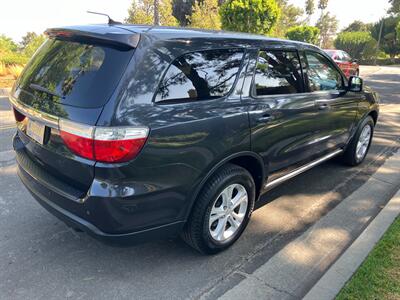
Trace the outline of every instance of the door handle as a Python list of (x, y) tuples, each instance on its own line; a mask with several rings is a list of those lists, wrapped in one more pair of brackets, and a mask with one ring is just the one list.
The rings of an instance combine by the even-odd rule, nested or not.
[(266, 123), (274, 119), (274, 117), (273, 116), (268, 114), (264, 114), (264, 115), (258, 118), (257, 121), (261, 123)]
[(318, 109), (321, 110), (326, 110), (330, 108), (330, 105), (326, 103), (319, 103), (318, 105)]

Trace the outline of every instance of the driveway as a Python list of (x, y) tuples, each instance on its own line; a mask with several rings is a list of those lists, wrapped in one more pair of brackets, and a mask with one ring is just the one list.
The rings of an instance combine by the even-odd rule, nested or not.
[[(390, 155), (399, 148), (400, 128), (400, 97), (398, 85), (400, 81), (400, 67), (363, 67), (360, 74), (365, 74), (366, 82), (380, 93), (382, 104), (381, 114), (370, 153), (362, 165), (355, 168), (347, 168), (334, 161), (330, 161), (303, 174), (269, 192), (260, 202), (245, 233), (230, 250), (215, 256), (201, 256), (178, 239), (150, 243), (128, 248), (115, 248), (101, 244), (84, 234), (72, 231), (37, 204), (19, 181), (11, 147), (11, 138), (15, 130), (6, 97), (0, 99), (0, 299), (27, 299), (81, 298), (112, 299), (164, 299), (215, 298), (240, 280), (230, 275), (239, 270), (251, 272), (264, 263), (277, 252), (301, 234), (350, 194), (359, 188)], [(383, 194), (369, 214), (376, 215), (391, 195)], [(355, 237), (360, 233), (354, 232)]]

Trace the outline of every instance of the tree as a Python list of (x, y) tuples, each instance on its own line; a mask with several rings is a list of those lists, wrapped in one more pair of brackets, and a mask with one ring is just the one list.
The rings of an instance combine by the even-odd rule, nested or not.
[(190, 17), (192, 13), (193, 5), (194, 5), (196, 0), (173, 0), (173, 16), (175, 16), (181, 26), (185, 26), (189, 25), (190, 21)]
[(223, 4), (220, 9), (222, 28), (228, 30), (253, 33), (267, 34), (271, 31), (278, 20), (280, 15), (280, 10), (275, 0), (229, 0)]
[(189, 18), (190, 22), (190, 26), (195, 28), (212, 29), (216, 30), (221, 29), (221, 22), (219, 12), (218, 4), (218, 0), (204, 0), (201, 2), (195, 2), (195, 6), (194, 4), (192, 14)]
[(31, 37), (29, 42), (28, 43), (22, 50), (22, 52), (25, 56), (30, 57), (34, 54), (37, 49), (44, 43), (45, 39), (46, 39), (44, 35), (39, 35), (33, 34), (35, 35)]
[(154, 24), (155, 18), (155, 4), (158, 4), (159, 17), (159, 21), (160, 25), (167, 26), (174, 26), (178, 25), (176, 18), (172, 14), (172, 4), (171, 0), (162, 0), (158, 1), (150, 0), (133, 0), (132, 4), (128, 10), (128, 17), (124, 20), (128, 23), (139, 24), (146, 24), (150, 25)]
[(21, 45), (21, 49), (24, 49), (31, 41), (37, 37), (37, 34), (34, 32), (27, 32), (22, 38), (22, 40), (20, 44)]
[(329, 12), (328, 12), (321, 15), (316, 24), (316, 27), (318, 27), (320, 31), (320, 45), (321, 47), (326, 49), (331, 47), (333, 42), (333, 37), (336, 33), (338, 25), (338, 21), (334, 15), (331, 16)]
[(287, 32), (286, 37), (291, 40), (293, 40), (305, 42), (313, 44), (317, 44), (319, 41), (319, 32), (320, 32), (318, 28), (313, 26), (297, 26), (290, 28)]
[(389, 2), (391, 5), (391, 6), (389, 10), (390, 13), (399, 14), (400, 12), (400, 0), (389, 0)]
[(373, 25), (371, 29), (371, 34), (374, 39), (379, 41), (380, 30), (382, 24), (382, 32), (380, 42), (380, 48), (388, 54), (392, 58), (393, 58), (400, 53), (400, 45), (398, 41), (396, 30), (396, 26), (400, 21), (400, 16), (389, 16), (381, 20)]
[(319, 0), (318, 4), (318, 8), (322, 11), (323, 11), (327, 8), (328, 4), (328, 0)]
[(340, 32), (334, 42), (335, 48), (343, 50), (349, 53), (351, 57), (359, 59), (363, 58), (368, 59), (374, 55), (376, 51), (376, 42), (373, 38), (369, 32), (358, 31), (360, 32)]
[(17, 48), (17, 44), (10, 38), (4, 35), (0, 35), (0, 54), (10, 53), (12, 52), (16, 52), (18, 47)]
[(311, 16), (314, 14), (315, 10), (315, 4), (314, 0), (306, 0), (305, 6), (305, 10), (307, 17), (307, 23), (309, 23), (311, 19)]
[(285, 37), (287, 30), (291, 27), (298, 26), (302, 24), (301, 17), (303, 16), (304, 12), (302, 9), (292, 4), (288, 4), (288, 0), (276, 0), (281, 12), (285, 12), (280, 15), (280, 16), (277, 22), (272, 31), (272, 35), (278, 37)]
[(357, 20), (355, 21), (354, 21), (346, 27), (346, 28), (341, 31), (344, 32), (358, 32), (362, 31), (365, 32), (369, 32), (372, 26), (372, 24), (366, 23)]
[(397, 26), (396, 25), (396, 30), (398, 42), (400, 45), (400, 20)]

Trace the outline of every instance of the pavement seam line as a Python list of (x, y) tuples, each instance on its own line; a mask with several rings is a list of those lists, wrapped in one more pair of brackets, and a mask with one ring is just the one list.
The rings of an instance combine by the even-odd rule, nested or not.
[(269, 288), (270, 288), (279, 292), (282, 293), (288, 294), (290, 296), (294, 297), (296, 296), (287, 291), (283, 290), (280, 289), (276, 287), (271, 285), (266, 282), (261, 278), (260, 278), (254, 274), (250, 274), (246, 272), (238, 270), (239, 271), (233, 272), (240, 275), (241, 275), (246, 278), (252, 278), (257, 280), (261, 282), (261, 283)]
[(280, 293), (283, 293), (288, 295), (292, 297), (296, 297), (296, 296), (292, 294), (288, 291), (284, 290), (269, 284), (261, 278), (254, 274), (249, 274), (249, 276), (247, 277), (254, 278), (259, 281), (264, 285), (267, 287), (272, 289)]
[(383, 182), (381, 183), (385, 183), (387, 184), (396, 186), (397, 185), (392, 182), (389, 182), (385, 180), (384, 180), (381, 178), (373, 176), (375, 175), (374, 173), (371, 177), (378, 181)]

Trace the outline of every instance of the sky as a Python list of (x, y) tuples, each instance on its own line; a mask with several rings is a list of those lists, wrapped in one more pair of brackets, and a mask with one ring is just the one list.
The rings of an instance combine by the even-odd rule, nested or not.
[[(127, 16), (127, 10), (132, 0), (3, 0), (1, 7), (2, 15), (0, 19), (0, 34), (4, 34), (14, 39), (15, 41), (20, 42), (23, 35), (28, 31), (33, 31), (37, 33), (41, 33), (47, 28), (68, 25), (90, 24), (103, 23), (107, 21), (106, 18), (86, 13), (87, 9), (99, 12), (106, 12), (115, 20), (123, 21)], [(388, 0), (329, 0), (328, 10), (338, 18), (339, 22), (339, 28), (343, 28), (356, 19), (366, 22), (376, 22), (384, 15), (389, 6)], [(304, 7), (305, 0), (289, 0), (289, 2), (301, 7)], [(314, 21), (318, 15), (318, 11), (313, 18)]]

